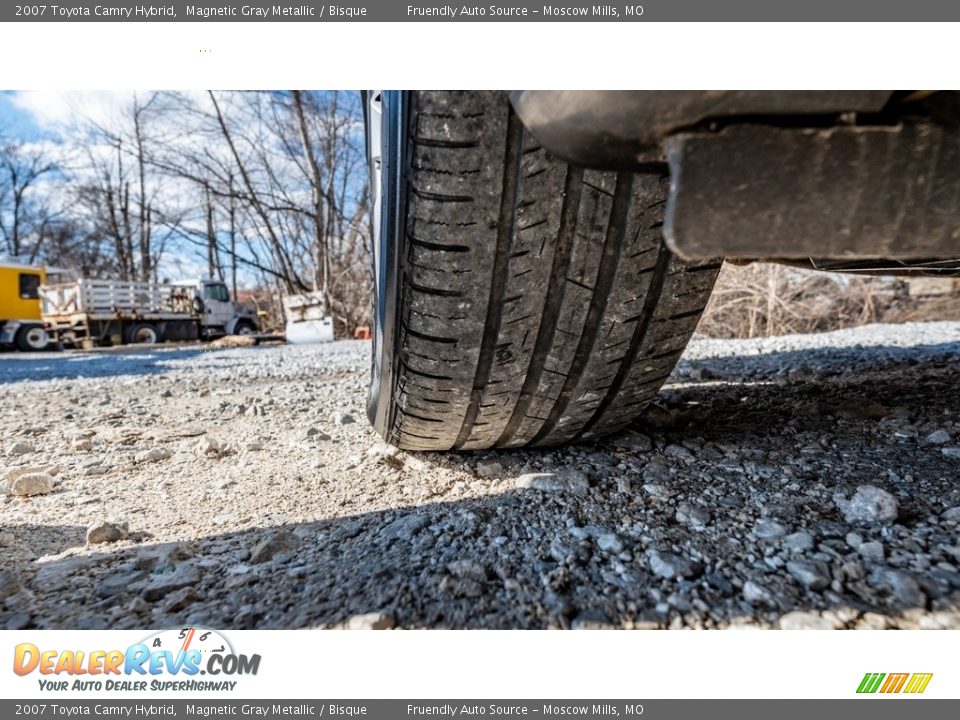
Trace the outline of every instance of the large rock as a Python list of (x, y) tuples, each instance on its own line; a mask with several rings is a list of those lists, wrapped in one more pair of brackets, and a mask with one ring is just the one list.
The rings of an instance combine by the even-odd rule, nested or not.
[(129, 526), (127, 521), (121, 520), (98, 520), (89, 527), (86, 534), (86, 540), (88, 544), (101, 544), (115, 542), (125, 539), (129, 536)]
[(656, 575), (665, 579), (686, 578), (692, 578), (701, 574), (702, 566), (697, 562), (676, 554), (651, 550), (648, 557), (651, 570)]
[(250, 557), (250, 562), (255, 563), (260, 563), (270, 561), (276, 555), (284, 553), (289, 553), (300, 547), (301, 542), (299, 538), (291, 532), (286, 530), (279, 530), (271, 533), (253, 548)]
[(851, 499), (847, 500), (841, 497), (836, 500), (837, 504), (847, 521), (856, 524), (891, 524), (898, 518), (899, 503), (893, 495), (883, 489), (873, 486), (866, 485), (858, 487)]
[(53, 491), (54, 485), (54, 479), (49, 473), (43, 472), (27, 472), (16, 476), (8, 481), (9, 489), (10, 494), (23, 497), (47, 494)]

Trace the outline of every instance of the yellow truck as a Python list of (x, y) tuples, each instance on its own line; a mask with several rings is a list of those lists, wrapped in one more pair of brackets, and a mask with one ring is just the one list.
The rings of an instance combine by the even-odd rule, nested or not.
[(28, 265), (17, 261), (0, 259), (0, 347), (13, 346), (22, 351), (40, 351), (46, 349), (50, 341), (41, 319), (40, 286), (47, 281), (47, 272), (45, 268)]

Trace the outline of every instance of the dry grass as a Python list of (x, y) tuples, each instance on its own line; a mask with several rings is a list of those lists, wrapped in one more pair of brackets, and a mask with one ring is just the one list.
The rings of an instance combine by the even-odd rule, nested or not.
[(960, 295), (917, 297), (910, 296), (907, 284), (900, 280), (819, 272), (763, 263), (738, 266), (727, 263), (721, 271), (715, 289), (698, 327), (699, 332), (712, 337), (742, 338), (835, 330), (875, 322), (900, 322), (924, 320), (960, 320)]

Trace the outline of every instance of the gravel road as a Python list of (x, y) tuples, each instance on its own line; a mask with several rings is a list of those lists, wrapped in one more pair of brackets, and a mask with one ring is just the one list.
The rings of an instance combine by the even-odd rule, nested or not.
[(222, 628), (374, 627), (601, 628), (713, 628), (744, 626), (795, 628), (960, 628), (960, 323), (931, 323), (745, 341), (695, 339), (657, 404), (635, 429), (606, 440), (560, 450), (412, 455), (381, 445), (363, 417), (369, 345), (362, 343), (211, 350), (194, 348), (0, 356), (0, 628), (144, 628), (190, 623)]

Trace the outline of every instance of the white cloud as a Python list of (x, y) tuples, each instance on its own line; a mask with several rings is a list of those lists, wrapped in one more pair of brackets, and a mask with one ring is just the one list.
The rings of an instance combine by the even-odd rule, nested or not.
[(15, 93), (13, 100), (14, 105), (21, 110), (30, 114), (40, 128), (55, 135), (62, 135), (67, 129), (74, 129), (85, 117), (101, 125), (116, 120), (124, 107), (129, 106), (131, 92), (34, 91), (24, 91)]

